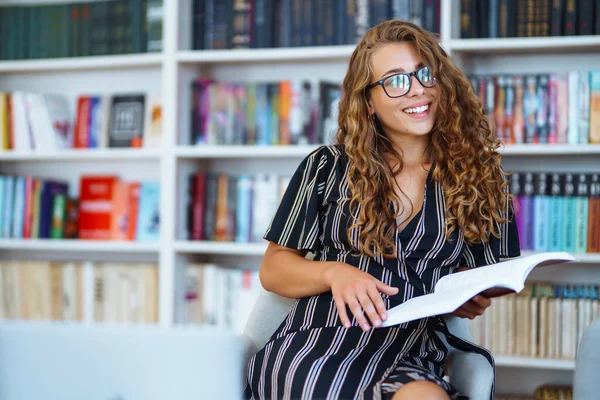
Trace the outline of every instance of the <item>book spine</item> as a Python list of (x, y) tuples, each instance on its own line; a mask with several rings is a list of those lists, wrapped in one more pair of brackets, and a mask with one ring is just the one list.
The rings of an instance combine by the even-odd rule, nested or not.
[(564, 210), (562, 222), (562, 240), (563, 246), (557, 250), (563, 251), (574, 252), (575, 250), (575, 240), (576, 238), (575, 229), (577, 210), (577, 203), (575, 195), (575, 178), (573, 173), (567, 173), (562, 175), (561, 191), (563, 194)]
[(589, 196), (588, 223), (588, 238), (587, 251), (593, 253), (600, 252), (600, 174), (594, 173), (590, 177)]
[(568, 71), (568, 131), (567, 136), (568, 144), (579, 144), (579, 84), (579, 71)]
[(549, 211), (550, 207), (549, 188), (549, 176), (545, 173), (538, 173), (535, 177), (535, 183), (534, 214), (534, 246), (533, 250), (538, 251), (548, 251), (549, 247)]
[(577, 253), (585, 253), (587, 249), (588, 212), (589, 194), (587, 176), (586, 174), (578, 174), (577, 176), (575, 205), (576, 213), (574, 218), (575, 224), (575, 247), (573, 251)]
[(590, 74), (590, 115), (589, 138), (589, 143), (594, 144), (600, 144), (600, 71), (592, 71)]
[(564, 17), (565, 0), (552, 0), (551, 12), (550, 17), (550, 36), (561, 36), (564, 31), (563, 23)]
[(579, 76), (579, 144), (589, 144), (590, 116), (590, 71), (579, 71)]

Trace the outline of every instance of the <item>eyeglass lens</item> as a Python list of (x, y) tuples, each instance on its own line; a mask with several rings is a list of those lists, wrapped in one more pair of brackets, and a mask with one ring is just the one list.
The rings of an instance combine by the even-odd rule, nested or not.
[[(395, 97), (404, 95), (410, 90), (411, 84), (411, 76), (402, 73), (388, 77), (384, 82), (384, 87), (389, 96)], [(424, 67), (416, 72), (416, 77), (423, 86), (428, 87), (433, 87), (434, 81), (431, 75), (431, 71), (428, 67)]]

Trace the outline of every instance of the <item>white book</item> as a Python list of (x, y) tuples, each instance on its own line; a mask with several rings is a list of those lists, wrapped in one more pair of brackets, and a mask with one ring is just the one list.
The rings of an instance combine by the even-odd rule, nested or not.
[(579, 144), (579, 123), (580, 119), (579, 112), (579, 103), (580, 99), (579, 88), (579, 71), (569, 71), (568, 76), (568, 144)]
[(573, 256), (565, 252), (547, 252), (509, 260), (479, 268), (459, 272), (442, 277), (437, 283), (432, 293), (416, 297), (388, 310), (388, 319), (381, 325), (387, 327), (423, 318), (451, 313), (457, 309), (474, 296), (483, 292), (489, 297), (493, 297), (513, 291), (518, 293), (523, 290), (526, 278), (535, 267), (549, 265), (576, 260)]

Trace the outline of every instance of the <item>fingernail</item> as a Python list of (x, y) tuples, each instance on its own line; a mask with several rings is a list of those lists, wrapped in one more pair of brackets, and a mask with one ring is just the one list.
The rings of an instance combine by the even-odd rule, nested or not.
[(370, 327), (368, 324), (363, 324), (362, 327), (364, 331), (369, 331)]
[(381, 321), (379, 320), (375, 320), (374, 322), (374, 326), (377, 327), (379, 327), (381, 325)]
[(385, 313), (381, 314), (382, 321), (383, 320), (385, 321), (387, 319), (387, 315), (388, 314)]
[(346, 323), (344, 324), (345, 328), (350, 328), (350, 324), (348, 323)]

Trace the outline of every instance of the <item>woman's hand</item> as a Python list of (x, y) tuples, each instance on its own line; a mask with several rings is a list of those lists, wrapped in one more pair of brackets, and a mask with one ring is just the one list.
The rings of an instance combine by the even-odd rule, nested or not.
[(327, 283), (331, 289), (338, 313), (342, 323), (347, 329), (352, 325), (348, 316), (346, 306), (348, 306), (352, 313), (356, 318), (357, 322), (366, 333), (371, 327), (371, 325), (365, 316), (365, 313), (374, 327), (379, 327), (383, 321), (387, 318), (385, 305), (380, 293), (386, 294), (390, 296), (398, 293), (398, 289), (390, 286), (378, 280), (371, 275), (353, 266), (342, 263), (337, 263), (330, 266), (325, 273), (325, 278)]
[(485, 297), (481, 295), (476, 295), (471, 299), (462, 305), (462, 306), (452, 313), (452, 315), (457, 316), (461, 318), (465, 318), (474, 319), (475, 317), (483, 314), (486, 308), (488, 308), (491, 304), (491, 299)]

